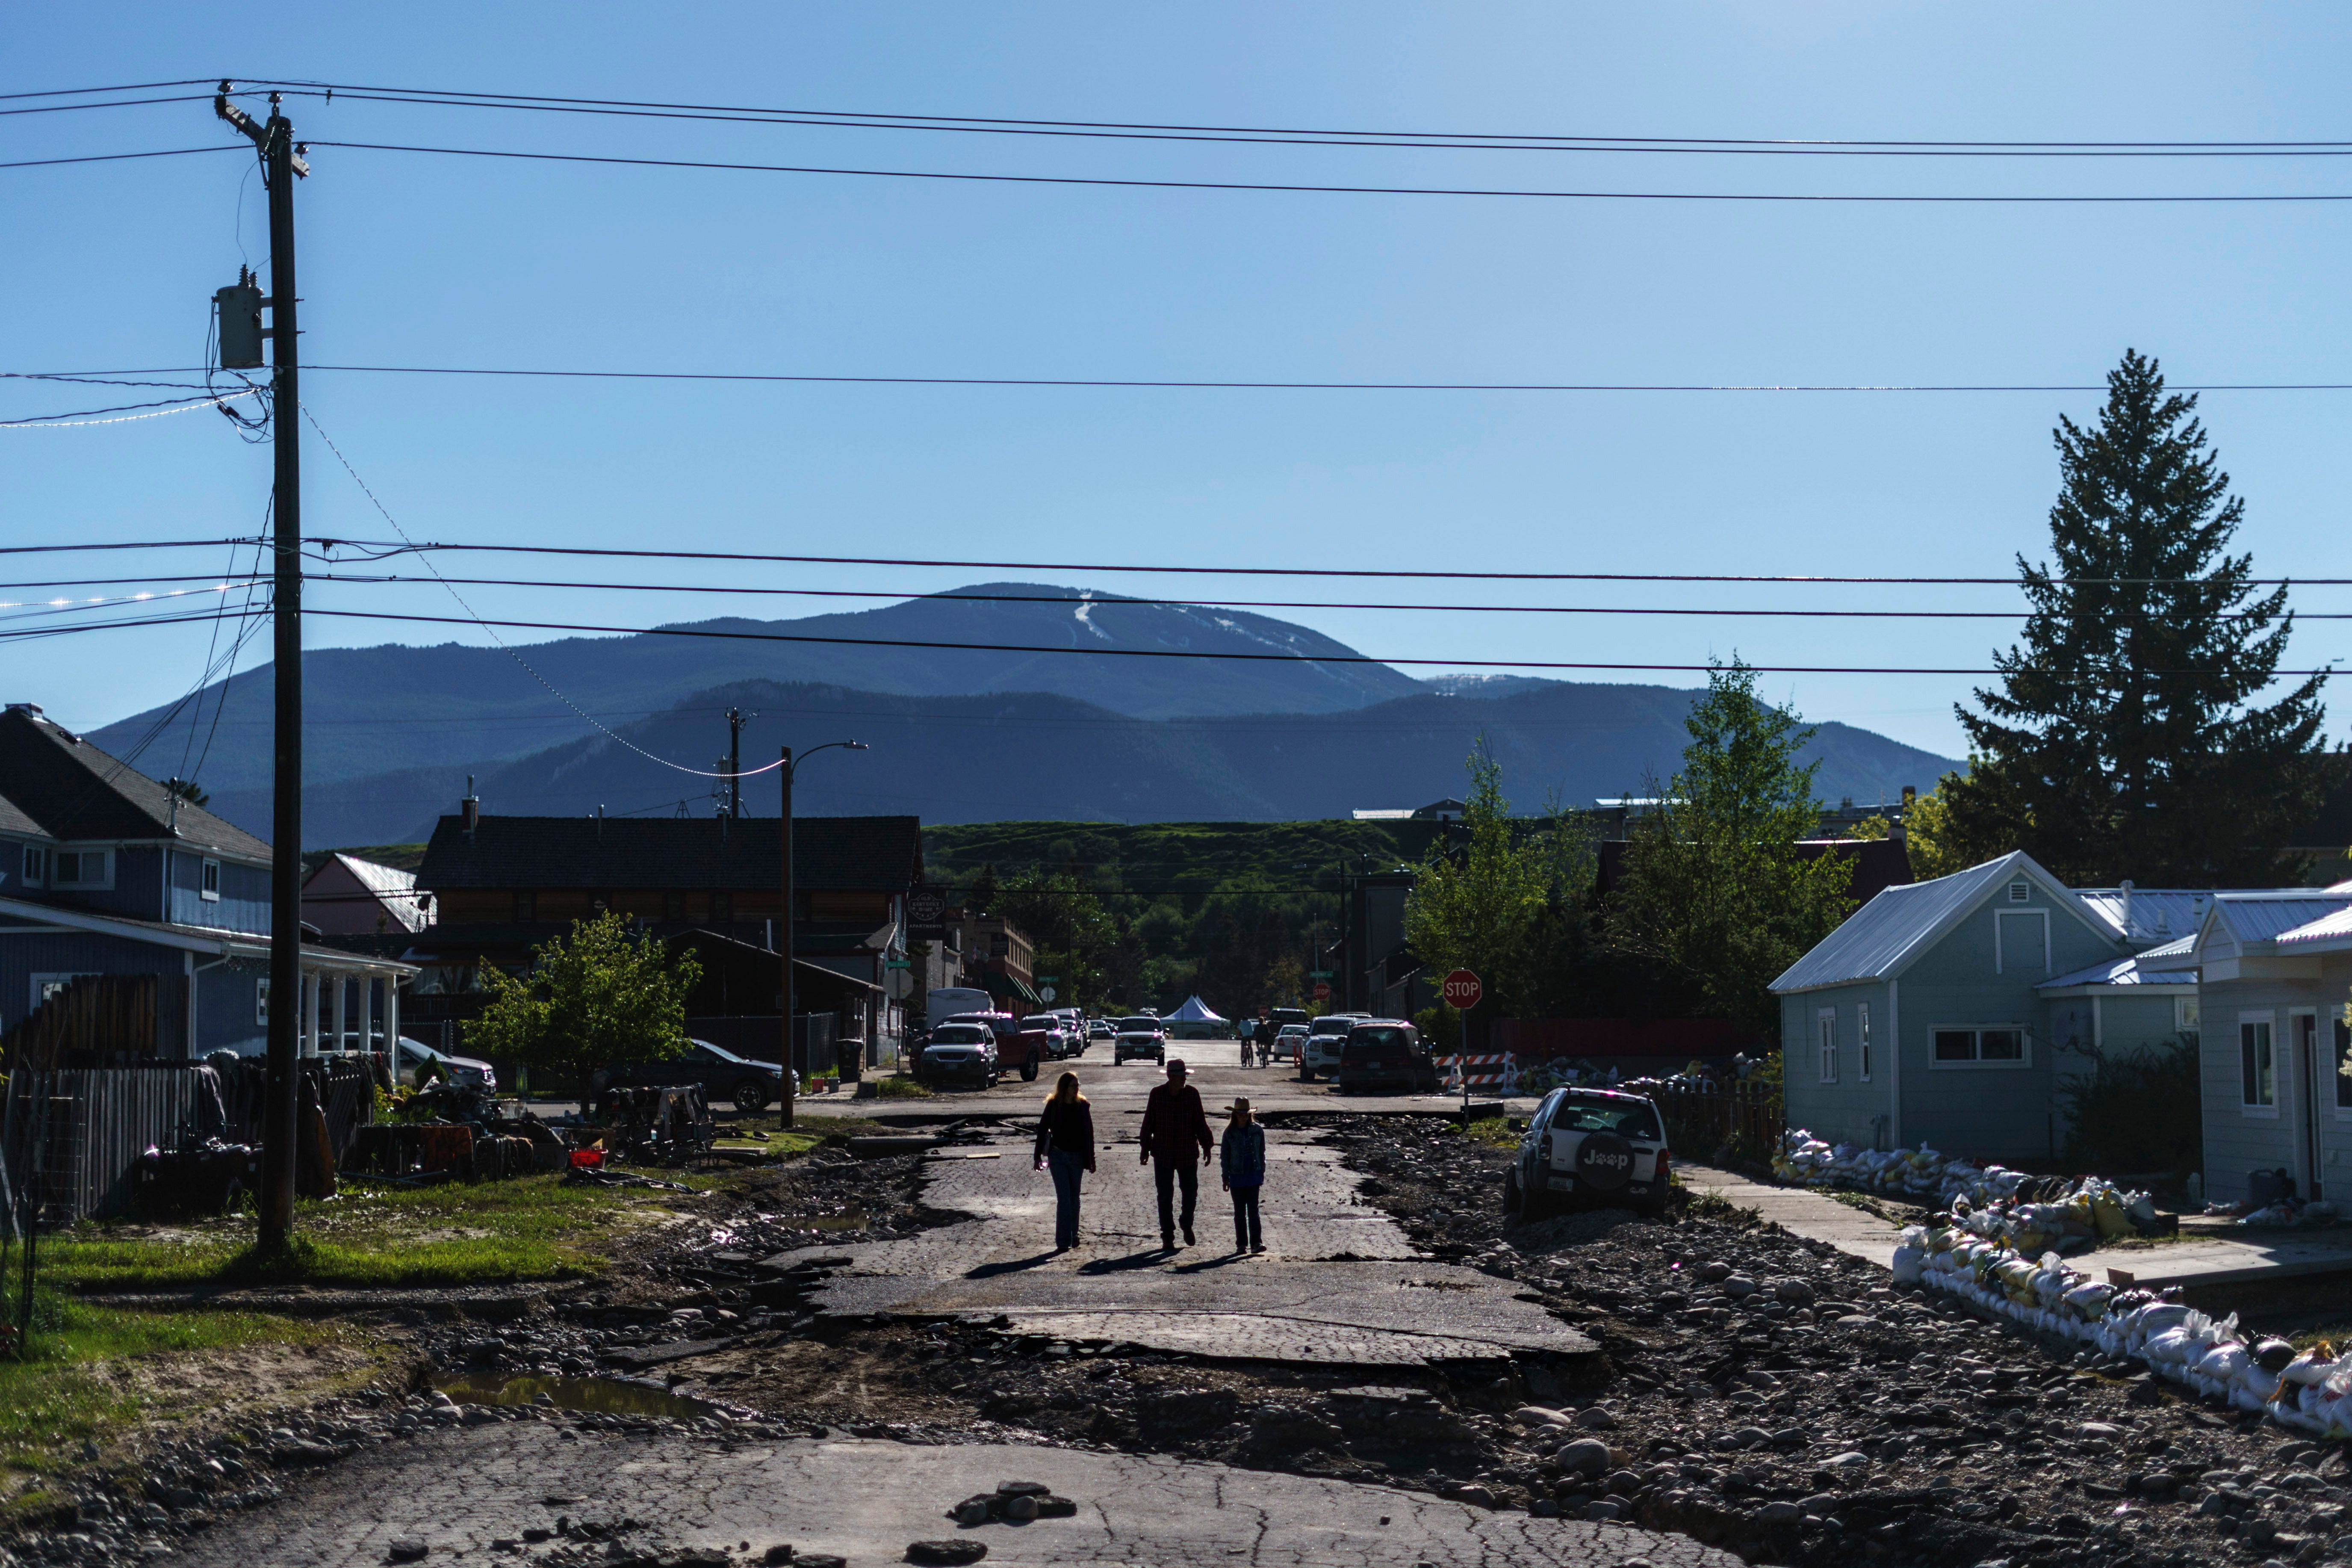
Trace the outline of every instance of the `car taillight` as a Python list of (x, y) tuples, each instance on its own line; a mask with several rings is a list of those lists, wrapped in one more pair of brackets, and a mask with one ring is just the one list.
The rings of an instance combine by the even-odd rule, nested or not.
[(1657, 1152), (1653, 1181), (1664, 1182), (1668, 1178), (1670, 1172), (1671, 1151), (1662, 1146)]

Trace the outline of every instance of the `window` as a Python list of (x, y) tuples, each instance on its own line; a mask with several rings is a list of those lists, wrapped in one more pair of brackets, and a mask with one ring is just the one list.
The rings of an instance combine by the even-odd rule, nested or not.
[(2194, 994), (2175, 997), (2175, 1026), (2177, 1031), (2185, 1034), (2192, 1034), (2198, 1031), (2200, 1025), (2200, 999)]
[(1992, 1068), (2026, 1067), (2031, 1063), (2026, 1030), (2017, 1026), (1938, 1027), (1932, 1032), (1931, 1068), (1989, 1067)]
[(106, 850), (58, 851), (54, 858), (54, 885), (59, 889), (71, 888), (104, 890), (111, 887), (111, 853)]
[(37, 887), (43, 885), (47, 875), (47, 851), (44, 846), (27, 844), (23, 847), (22, 879), (26, 887)]
[(268, 976), (260, 976), (256, 979), (256, 1025), (266, 1028), (269, 1022), (269, 1010), (270, 981)]
[(89, 972), (34, 973), (30, 977), (30, 1005), (37, 1008), (78, 980), (94, 976)]
[(2242, 1087), (2242, 1110), (2250, 1114), (2276, 1116), (2276, 1070), (2273, 1017), (2267, 1014), (2255, 1016), (2242, 1016), (2240, 1026)]
[(1817, 1013), (1817, 1042), (1819, 1053), (1819, 1075), (1821, 1082), (1834, 1083), (1838, 1079), (1836, 1012), (1833, 1008), (1823, 1008)]
[(2011, 904), (2024, 904), (2030, 902), (2031, 895), (2031, 887), (2027, 880), (2021, 879), (2011, 882), (2008, 889), (2008, 900)]
[(513, 904), (512, 918), (516, 923), (533, 923), (537, 921), (536, 892), (519, 890), (512, 894)]
[(2352, 1026), (2340, 1016), (2333, 1021), (2335, 1086), (2334, 1101), (2340, 1119), (2352, 1116)]
[(685, 920), (685, 900), (681, 893), (668, 892), (662, 895), (663, 920), (668, 923), (683, 923)]
[(221, 863), (215, 859), (206, 858), (202, 862), (200, 889), (200, 899), (208, 901), (216, 901), (220, 898)]
[(710, 896), (711, 920), (715, 922), (728, 922), (733, 920), (733, 910), (731, 891), (714, 891)]
[(1873, 1047), (1870, 1009), (1867, 1001), (1857, 1005), (1858, 1075), (1861, 1081), (1871, 1082), (1873, 1065)]

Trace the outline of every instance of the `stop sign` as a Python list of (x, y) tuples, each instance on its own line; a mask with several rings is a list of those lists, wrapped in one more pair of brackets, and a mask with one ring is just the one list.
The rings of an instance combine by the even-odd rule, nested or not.
[(1483, 994), (1483, 984), (1475, 974), (1465, 969), (1457, 969), (1448, 974), (1443, 982), (1442, 995), (1445, 1003), (1458, 1009), (1466, 1010), (1477, 1005)]
[(1313, 989), (1314, 998), (1318, 1001), (1328, 1000), (1331, 994), (1331, 987), (1328, 982), (1317, 982)]

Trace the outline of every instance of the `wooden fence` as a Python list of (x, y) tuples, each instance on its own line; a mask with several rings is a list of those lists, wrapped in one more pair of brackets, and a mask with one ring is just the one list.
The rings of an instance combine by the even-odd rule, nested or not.
[(1727, 1142), (1760, 1160), (1777, 1147), (1784, 1127), (1783, 1101), (1777, 1086), (1734, 1080), (1710, 1091), (1685, 1085), (1654, 1087), (1648, 1091), (1667, 1122), (1670, 1142), (1680, 1152), (1693, 1159), (1706, 1160)]
[(57, 990), (0, 1039), (0, 1071), (46, 1071), (67, 1068), (97, 1068), (155, 1058), (157, 1047), (157, 978), (154, 974), (79, 976)]

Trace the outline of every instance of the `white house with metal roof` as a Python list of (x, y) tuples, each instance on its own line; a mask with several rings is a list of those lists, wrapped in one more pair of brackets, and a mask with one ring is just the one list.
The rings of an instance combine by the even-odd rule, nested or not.
[(1975, 1158), (2013, 1161), (2053, 1158), (2064, 1139), (2063, 1082), (2089, 1068), (2091, 1048), (2132, 1049), (2170, 1041), (2195, 1023), (2198, 986), (2183, 944), (2216, 895), (2188, 889), (2070, 889), (2021, 851), (1948, 877), (1884, 889), (1773, 984), (1781, 1005), (1787, 1119), (1829, 1141), (1884, 1148), (1927, 1146)]
[(2205, 1183), (2210, 1198), (2229, 1203), (2246, 1198), (2253, 1172), (2284, 1171), (2301, 1195), (2352, 1200), (2352, 1080), (2343, 1073), (2352, 1046), (2342, 1012), (2352, 991), (2352, 882), (2330, 889), (2219, 894), (2196, 933), (2190, 956), (2200, 970), (2200, 1046)]

